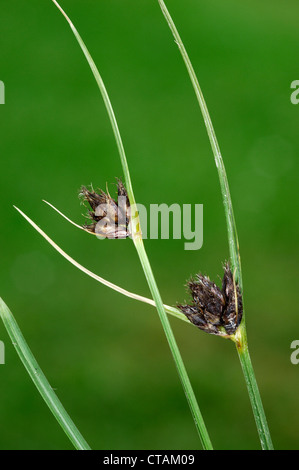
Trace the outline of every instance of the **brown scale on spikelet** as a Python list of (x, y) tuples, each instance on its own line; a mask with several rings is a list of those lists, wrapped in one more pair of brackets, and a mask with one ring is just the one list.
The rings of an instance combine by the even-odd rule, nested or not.
[(101, 189), (98, 193), (93, 190), (89, 191), (85, 186), (82, 186), (79, 195), (83, 200), (89, 204), (92, 210), (89, 210), (87, 217), (93, 222), (90, 224), (86, 224), (82, 227), (102, 238), (107, 238), (111, 239), (120, 238), (126, 238), (130, 236), (130, 205), (127, 192), (121, 180), (117, 178), (117, 201), (114, 200), (107, 190), (107, 194)]
[(224, 274), (222, 282), (222, 290), (206, 276), (198, 274), (195, 279), (191, 279), (187, 284), (193, 300), (192, 305), (178, 305), (178, 307), (187, 317), (192, 323), (202, 330), (208, 333), (218, 335), (225, 336), (234, 334), (241, 321), (243, 312), (242, 297), (239, 287), (234, 281), (233, 275), (228, 262), (224, 267)]

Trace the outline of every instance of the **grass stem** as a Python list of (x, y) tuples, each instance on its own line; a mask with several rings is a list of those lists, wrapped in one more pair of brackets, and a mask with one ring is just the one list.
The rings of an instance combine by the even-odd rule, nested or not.
[(273, 445), (270, 433), (259, 390), (250, 356), (248, 346), (245, 324), (243, 322), (235, 335), (235, 342), (240, 361), (248, 392), (260, 440), (262, 449), (265, 450), (273, 450)]
[(212, 444), (203, 419), (193, 390), (177, 344), (175, 339), (168, 319), (165, 310), (153, 273), (146, 253), (144, 247), (142, 238), (134, 242), (150, 289), (152, 296), (155, 301), (160, 320), (171, 351), (190, 409), (195, 422), (196, 427), (202, 442), (203, 448), (207, 450), (212, 450)]
[(90, 450), (89, 446), (64, 408), (41, 369), (28, 346), (22, 333), (14, 317), (9, 309), (2, 299), (0, 297), (0, 315), (9, 336), (23, 364), (36, 387), (56, 419), (77, 450)]
[(205, 449), (212, 449), (212, 445), (204, 422), (202, 417), (184, 365), (163, 305), (159, 291), (151, 269), (149, 261), (144, 248), (140, 227), (140, 223), (131, 181), (130, 174), (123, 144), (114, 111), (104, 83), (100, 74), (84, 42), (73, 24), (56, 0), (52, 0), (63, 15), (71, 28), (85, 56), (96, 81), (103, 98), (110, 120), (117, 145), (124, 174), (125, 181), (131, 208), (132, 237), (147, 281), (151, 292), (169, 345), (187, 398), (202, 444)]
[[(214, 129), (206, 103), (195, 72), (186, 50), (177, 29), (167, 8), (163, 0), (158, 0), (163, 14), (173, 35), (186, 67), (193, 87), (201, 110), (213, 153), (218, 172), (225, 214), (226, 219), (231, 266), (233, 271), (236, 271), (236, 279), (243, 294), (243, 287), (238, 238), (232, 203), (226, 171)], [(245, 312), (240, 326), (236, 333), (238, 335), (237, 348), (254, 415), (261, 443), (262, 449), (273, 449), (271, 437), (256, 380), (253, 367), (250, 359), (247, 342), (245, 322)]]
[[(116, 291), (121, 294), (133, 299), (150, 305), (155, 307), (155, 303), (154, 300), (129, 291), (99, 276), (86, 268), (79, 263), (75, 260), (69, 255), (60, 247), (37, 225), (23, 212), (15, 206), (14, 207), (42, 237), (60, 254), (68, 261), (81, 271), (102, 284)], [(174, 307), (166, 305), (164, 305), (164, 308), (167, 313), (183, 321), (189, 325), (194, 326), (181, 311)], [(54, 209), (61, 215), (73, 224), (78, 227), (82, 228), (73, 222), (65, 216), (52, 205), (48, 203)]]

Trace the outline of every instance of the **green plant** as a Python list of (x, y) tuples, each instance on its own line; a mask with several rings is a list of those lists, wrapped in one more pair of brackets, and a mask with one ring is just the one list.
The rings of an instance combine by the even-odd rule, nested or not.
[[(127, 291), (96, 275), (79, 264), (59, 247), (28, 217), (22, 211), (18, 210), (27, 220), (54, 248), (74, 265), (93, 278), (111, 288), (134, 299), (148, 303), (156, 307), (184, 389), (190, 407), (204, 448), (211, 449), (212, 445), (204, 423), (183, 362), (168, 320), (166, 313), (170, 314), (186, 322), (186, 316), (177, 308), (163, 305), (162, 301), (143, 243), (140, 227), (140, 223), (135, 201), (130, 175), (124, 148), (113, 109), (102, 79), (85, 45), (73, 24), (59, 5), (56, 0), (52, 0), (67, 20), (89, 64), (101, 92), (111, 123), (120, 155), (127, 190), (132, 212), (132, 237), (146, 278), (153, 298), (149, 299)], [(187, 53), (171, 17), (163, 1), (159, 0), (159, 4), (171, 30), (185, 63), (202, 112), (214, 155), (219, 177), (226, 218), (230, 256), (230, 262), (233, 274), (233, 282), (236, 293), (238, 288), (243, 296), (243, 286), (237, 233), (229, 187), (223, 160), (206, 104), (193, 68)], [(234, 333), (223, 335), (235, 343), (242, 367), (251, 402), (254, 415), (263, 449), (273, 449), (272, 442), (248, 350), (245, 320), (245, 314), (243, 314), (242, 322)], [(69, 221), (71, 220), (55, 208), (53, 208)]]
[[(232, 269), (235, 274), (235, 279), (239, 286), (243, 295), (243, 286), (241, 266), (238, 238), (232, 203), (227, 176), (221, 152), (207, 107), (193, 67), (183, 43), (163, 0), (158, 0), (162, 11), (172, 33), (184, 61), (202, 113), (214, 156), (219, 178), (226, 219), (229, 246), (230, 258)], [(250, 399), (255, 420), (261, 443), (263, 449), (269, 450), (273, 448), (271, 437), (262, 403), (251, 360), (249, 354), (245, 321), (245, 313), (243, 313), (243, 318), (241, 323), (235, 334), (231, 336), (236, 346), (241, 363)]]
[(56, 419), (76, 449), (81, 450), (90, 450), (89, 446), (62, 405), (36, 360), (29, 347), (12, 313), (2, 299), (0, 297), (0, 315), (9, 336), (22, 362), (34, 384)]
[(140, 226), (140, 222), (135, 200), (132, 184), (125, 152), (114, 111), (104, 83), (100, 74), (87, 48), (75, 27), (69, 18), (56, 0), (52, 0), (63, 15), (67, 21), (79, 44), (85, 56), (96, 81), (103, 98), (112, 127), (119, 152), (125, 180), (127, 192), (131, 208), (131, 228), (132, 238), (151, 293), (168, 343), (190, 408), (198, 432), (201, 439), (202, 444), (205, 449), (212, 449), (212, 444), (204, 422), (193, 390), (177, 344), (170, 325), (160, 293), (153, 274), (152, 270), (143, 242)]

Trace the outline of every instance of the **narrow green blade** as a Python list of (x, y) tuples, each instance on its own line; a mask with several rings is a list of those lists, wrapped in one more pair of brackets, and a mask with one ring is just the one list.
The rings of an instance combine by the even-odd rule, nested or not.
[(23, 335), (14, 317), (9, 309), (2, 299), (0, 297), (0, 316), (15, 348), (28, 373), (41, 395), (60, 425), (76, 449), (81, 450), (90, 450), (89, 446), (71, 419), (58, 398), (41, 369), (27, 344)]

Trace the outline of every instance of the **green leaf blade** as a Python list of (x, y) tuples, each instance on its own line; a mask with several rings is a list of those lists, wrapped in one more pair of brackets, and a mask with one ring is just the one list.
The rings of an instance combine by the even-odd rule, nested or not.
[(2, 299), (0, 297), (0, 315), (9, 336), (21, 360), (34, 384), (56, 419), (77, 450), (90, 450), (89, 446), (64, 408), (48, 381), (27, 344), (23, 335), (14, 317), (9, 309)]

